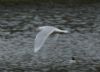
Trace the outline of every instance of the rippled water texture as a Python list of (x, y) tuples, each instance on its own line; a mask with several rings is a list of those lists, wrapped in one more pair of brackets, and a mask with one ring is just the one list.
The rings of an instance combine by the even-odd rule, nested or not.
[[(98, 4), (94, 4), (96, 5), (92, 5), (79, 7), (70, 8), (62, 6), (58, 7), (51, 8), (43, 7), (28, 6), (22, 7), (6, 7), (0, 6), (0, 72), (100, 72), (100, 25), (100, 5)], [(34, 42), (35, 37), (37, 33), (36, 28), (39, 26), (43, 26), (45, 25), (49, 25), (57, 27), (62, 29), (66, 29), (70, 30), (71, 33), (67, 34), (61, 34), (58, 40), (56, 41), (53, 39), (55, 38), (54, 36), (50, 36), (47, 40), (43, 47), (39, 52), (35, 54), (33, 50)], [(76, 60), (76, 63), (69, 63), (70, 59), (71, 61), (72, 59)]]

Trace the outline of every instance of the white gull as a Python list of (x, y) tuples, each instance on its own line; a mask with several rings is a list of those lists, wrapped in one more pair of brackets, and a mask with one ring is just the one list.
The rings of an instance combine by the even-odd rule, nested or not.
[(34, 43), (34, 51), (35, 53), (39, 51), (42, 47), (49, 35), (50, 35), (54, 32), (61, 33), (68, 33), (70, 31), (66, 30), (62, 30), (52, 26), (44, 26), (40, 27), (37, 29), (41, 31), (36, 35), (36, 37)]

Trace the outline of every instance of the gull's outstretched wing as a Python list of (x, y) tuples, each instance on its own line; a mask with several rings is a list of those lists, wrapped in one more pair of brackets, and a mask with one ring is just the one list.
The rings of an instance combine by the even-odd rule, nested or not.
[(34, 46), (34, 52), (35, 52), (39, 51), (41, 47), (42, 47), (49, 35), (55, 31), (55, 28), (47, 28), (49, 27), (45, 28), (39, 32), (36, 36)]

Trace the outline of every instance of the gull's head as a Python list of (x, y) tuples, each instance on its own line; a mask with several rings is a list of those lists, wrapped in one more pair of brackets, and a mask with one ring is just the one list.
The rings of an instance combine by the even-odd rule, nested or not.
[(46, 27), (43, 26), (42, 27), (38, 27), (38, 30), (42, 30)]

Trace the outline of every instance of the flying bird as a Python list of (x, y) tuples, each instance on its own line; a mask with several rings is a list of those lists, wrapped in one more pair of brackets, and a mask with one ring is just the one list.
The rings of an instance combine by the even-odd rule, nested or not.
[(34, 51), (35, 53), (39, 51), (42, 47), (46, 40), (49, 36), (50, 35), (54, 32), (59, 33), (68, 33), (70, 31), (66, 30), (62, 30), (52, 26), (43, 26), (41, 27), (40, 27), (37, 29), (41, 31), (36, 35), (36, 37), (34, 43)]

